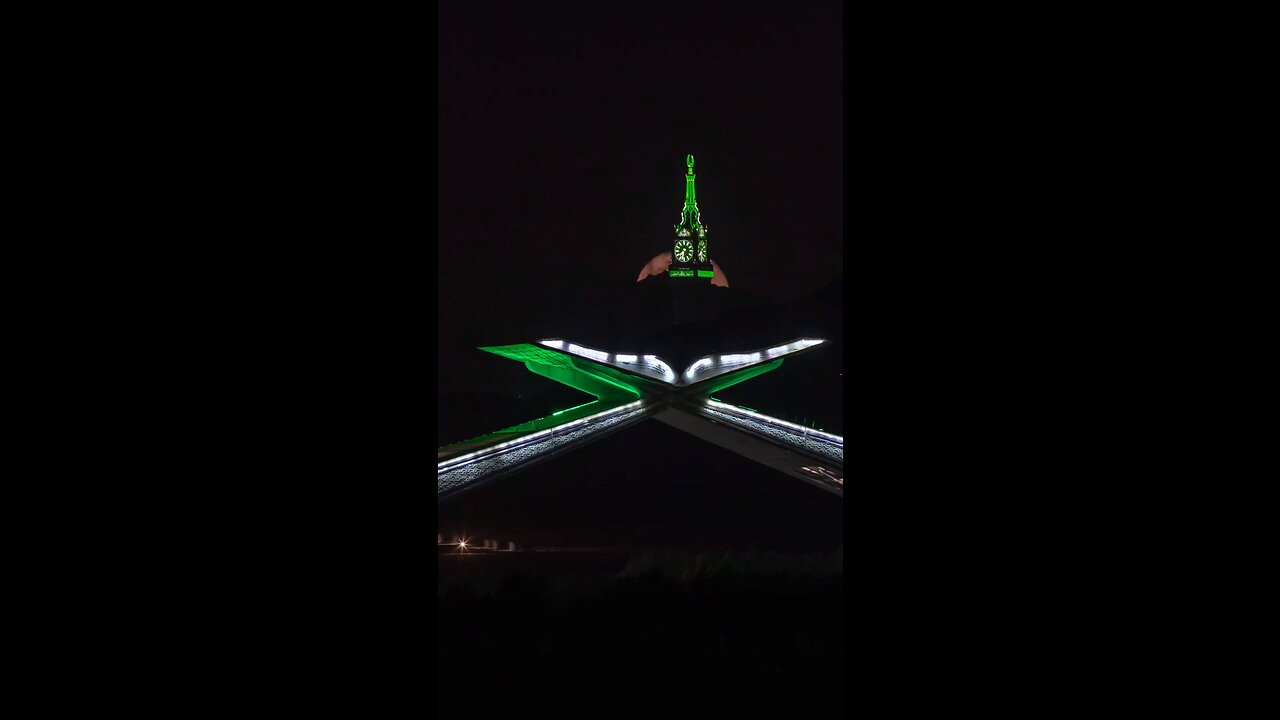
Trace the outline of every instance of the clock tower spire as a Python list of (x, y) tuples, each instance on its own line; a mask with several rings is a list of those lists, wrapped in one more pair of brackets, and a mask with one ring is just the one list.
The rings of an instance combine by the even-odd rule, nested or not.
[(710, 262), (707, 240), (707, 229), (701, 222), (696, 200), (694, 164), (694, 157), (690, 154), (686, 156), (685, 197), (680, 223), (675, 226), (675, 240), (672, 262), (668, 273), (671, 278), (712, 278), (713, 268)]
[(695, 175), (693, 171), (694, 159), (690, 153), (686, 158), (687, 167), (685, 197), (680, 226), (696, 228), (701, 226), (698, 209), (696, 203)]

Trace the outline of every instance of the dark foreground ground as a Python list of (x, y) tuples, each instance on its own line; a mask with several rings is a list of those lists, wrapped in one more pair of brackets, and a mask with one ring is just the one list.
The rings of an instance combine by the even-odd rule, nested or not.
[(757, 717), (776, 712), (785, 717), (839, 717), (843, 707), (843, 553), (791, 554), (759, 552), (651, 550), (628, 554), (592, 553), (517, 553), (502, 557), (439, 557), (438, 656), (439, 709), (442, 717), (562, 717), (567, 714), (617, 717), (643, 713), (664, 717)]

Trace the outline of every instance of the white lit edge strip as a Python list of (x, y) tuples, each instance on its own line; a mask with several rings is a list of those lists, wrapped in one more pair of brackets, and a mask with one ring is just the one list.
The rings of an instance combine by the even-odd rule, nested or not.
[(644, 400), (639, 400), (551, 428), (521, 436), (521, 437), (454, 458), (438, 464), (438, 474), (454, 469), (469, 462), (501, 451), (514, 446), (529, 443), (551, 435), (560, 433), (567, 429), (638, 407), (643, 404)]
[[(676, 374), (670, 366), (656, 356), (652, 355), (643, 355), (643, 362), (640, 362), (641, 357), (633, 354), (616, 353), (612, 354), (556, 339), (540, 340), (539, 344), (607, 364), (616, 365), (637, 365), (643, 370), (661, 374), (664, 381), (674, 385)], [(654, 366), (646, 369), (645, 365)]]
[(686, 369), (684, 375), (686, 379), (691, 379), (699, 373), (699, 368), (705, 365), (713, 366), (712, 374), (720, 374), (743, 365), (755, 364), (765, 359), (770, 359), (795, 352), (825, 342), (823, 339), (814, 339), (802, 338), (787, 344), (760, 351), (748, 353), (727, 353), (701, 358)]
[(785, 421), (736, 406), (713, 400), (706, 399), (707, 406), (732, 414), (738, 414), (748, 416), (752, 419), (786, 428), (810, 436), (815, 436), (833, 442), (838, 443), (843, 446), (844, 438), (839, 436)]

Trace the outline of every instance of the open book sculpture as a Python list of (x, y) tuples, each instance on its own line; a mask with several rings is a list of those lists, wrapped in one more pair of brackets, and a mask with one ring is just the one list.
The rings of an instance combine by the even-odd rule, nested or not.
[(785, 357), (821, 346), (823, 339), (799, 338), (788, 343), (752, 351), (715, 354), (703, 357), (678, 372), (661, 358), (651, 354), (606, 352), (559, 339), (480, 349), (524, 363), (530, 371), (592, 395), (592, 402), (438, 450), (438, 497), (444, 497), (515, 472), (531, 464), (574, 449), (651, 418), (843, 496), (843, 438), (714, 399), (714, 393), (780, 367)]

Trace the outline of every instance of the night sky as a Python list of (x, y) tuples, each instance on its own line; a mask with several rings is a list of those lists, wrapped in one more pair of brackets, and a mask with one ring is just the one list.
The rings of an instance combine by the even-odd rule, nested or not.
[[(732, 293), (764, 305), (801, 302), (843, 278), (843, 61), (841, 8), (834, 2), (806, 3), (783, 11), (744, 6), (662, 3), (638, 6), (469, 2), (442, 4), (439, 11), (438, 244), (438, 441), (443, 445), (588, 400), (475, 347), (562, 336), (578, 339), (576, 320), (606, 308), (623, 307), (657, 288), (637, 289), (637, 272), (655, 255), (670, 250), (684, 197), (685, 155), (694, 154), (698, 203), (713, 259), (727, 275)], [(442, 506), (440, 522), (451, 531), (492, 531), (524, 542), (759, 547), (798, 542), (800, 548), (830, 550), (842, 542), (842, 503), (838, 498), (671, 429), (641, 426)], [(841, 346), (834, 346), (735, 391), (733, 400), (797, 420), (815, 420), (841, 431)], [(611, 513), (632, 516), (626, 523), (602, 519)]]
[(469, 2), (442, 4), (439, 10), (438, 385), (441, 392), (483, 390), (487, 377), (476, 364), (477, 345), (526, 340), (534, 319), (566, 317), (623, 293), (649, 258), (670, 248), (683, 200), (684, 155), (696, 157), (698, 205), (709, 231), (710, 252), (733, 286), (783, 303), (813, 293), (843, 274), (843, 89), (841, 8), (834, 2), (804, 3), (784, 10), (719, 4), (659, 3), (635, 6)]

